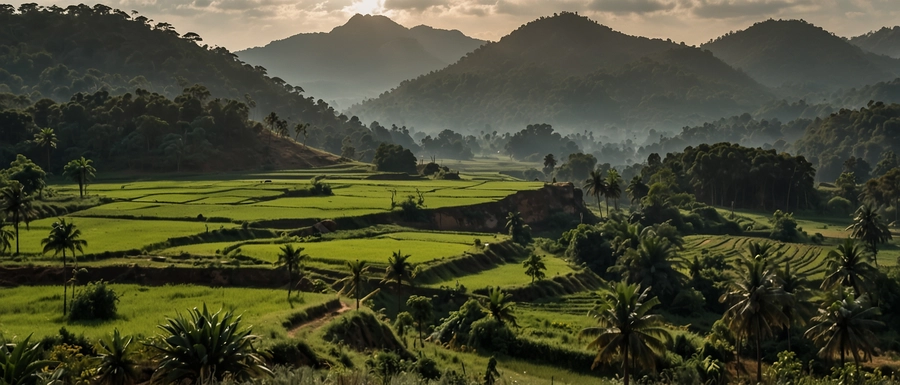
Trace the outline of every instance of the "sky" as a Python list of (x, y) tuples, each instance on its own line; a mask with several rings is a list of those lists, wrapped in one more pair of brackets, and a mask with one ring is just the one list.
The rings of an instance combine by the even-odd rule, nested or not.
[[(476, 38), (495, 41), (529, 21), (561, 11), (577, 12), (624, 33), (655, 38), (667, 38), (692, 45), (699, 45), (728, 32), (744, 29), (756, 22), (768, 19), (803, 19), (841, 36), (856, 36), (882, 27), (900, 25), (900, 0), (184, 0), (107, 0), (103, 4), (129, 12), (135, 10), (156, 22), (164, 21), (172, 24), (179, 33), (197, 32), (208, 45), (225, 47), (232, 51), (258, 46), (300, 33), (325, 32), (345, 23), (355, 13), (384, 15), (407, 27), (423, 24), (445, 29), (456, 29)], [(54, 1), (36, 1), (40, 5), (57, 5), (64, 7), (73, 4), (94, 2), (58, 0)]]

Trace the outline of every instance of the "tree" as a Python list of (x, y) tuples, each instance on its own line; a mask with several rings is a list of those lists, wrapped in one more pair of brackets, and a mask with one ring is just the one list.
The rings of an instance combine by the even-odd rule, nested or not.
[(411, 263), (408, 261), (411, 255), (403, 255), (401, 251), (399, 250), (389, 257), (388, 264), (382, 283), (393, 281), (396, 285), (397, 301), (397, 311), (399, 314), (401, 303), (401, 294), (402, 286), (404, 281), (410, 283), (414, 276)]
[(266, 367), (264, 359), (252, 344), (260, 338), (251, 334), (251, 329), (242, 327), (240, 316), (234, 316), (232, 312), (210, 314), (205, 304), (202, 311), (195, 308), (189, 311), (187, 317), (180, 314), (174, 318), (168, 318), (166, 324), (158, 326), (164, 333), (148, 345), (159, 353), (159, 364), (152, 377), (151, 383), (180, 383), (185, 382), (203, 384), (221, 381), (227, 376), (236, 381), (246, 381), (254, 377), (271, 376), (272, 372)]
[(812, 295), (809, 289), (809, 282), (808, 278), (810, 274), (796, 269), (792, 270), (791, 261), (786, 263), (784, 268), (777, 273), (783, 290), (792, 297), (792, 301), (784, 306), (783, 311), (788, 319), (788, 325), (785, 329), (787, 333), (788, 350), (791, 351), (791, 330), (794, 325), (805, 326), (806, 322), (813, 313), (811, 302)]
[(376, 170), (380, 171), (397, 172), (402, 172), (410, 174), (417, 174), (416, 167), (417, 160), (414, 154), (408, 149), (404, 149), (403, 146), (393, 144), (383, 143), (377, 147), (373, 160)]
[(97, 384), (108, 385), (123, 385), (136, 383), (138, 379), (137, 362), (135, 361), (132, 347), (133, 337), (122, 337), (117, 329), (114, 329), (113, 335), (99, 340), (97, 347), (97, 352), (99, 356), (100, 362), (97, 368), (96, 378)]
[(790, 320), (783, 310), (788, 305), (792, 303), (792, 298), (779, 284), (777, 275), (769, 266), (769, 259), (761, 255), (754, 255), (739, 259), (736, 279), (731, 283), (728, 291), (720, 297), (720, 302), (731, 304), (723, 316), (730, 330), (738, 337), (754, 338), (756, 348), (757, 370), (757, 382), (762, 382), (761, 343), (762, 338), (772, 336), (776, 328), (790, 327)]
[(522, 263), (525, 268), (525, 273), (532, 279), (531, 283), (533, 284), (535, 280), (542, 280), (545, 276), (544, 271), (547, 269), (545, 265), (541, 256), (537, 254), (532, 254)]
[(19, 182), (23, 187), (24, 193), (31, 195), (37, 192), (41, 193), (46, 185), (45, 180), (46, 172), (31, 160), (23, 155), (18, 153), (15, 160), (10, 163), (10, 167), (3, 172), (9, 180)]
[(73, 181), (78, 183), (80, 196), (82, 199), (86, 191), (88, 183), (96, 176), (96, 170), (92, 165), (93, 161), (82, 157), (69, 162), (64, 166), (63, 175)]
[(67, 299), (66, 297), (68, 284), (67, 273), (67, 261), (66, 250), (71, 252), (74, 259), (76, 250), (83, 253), (83, 250), (88, 244), (86, 240), (81, 239), (81, 232), (73, 222), (67, 222), (64, 218), (60, 218), (53, 224), (48, 236), (41, 241), (44, 255), (52, 250), (56, 256), (62, 253), (63, 270), (64, 298), (63, 314), (65, 317), (67, 310)]
[(56, 148), (58, 142), (56, 134), (52, 128), (42, 128), (38, 133), (34, 135), (34, 143), (41, 147), (46, 148), (47, 158), (47, 172), (50, 172), (51, 164), (50, 165), (51, 159), (51, 150)]
[(852, 288), (856, 296), (861, 296), (871, 291), (872, 287), (871, 285), (877, 274), (877, 270), (865, 261), (866, 257), (853, 238), (847, 238), (844, 243), (838, 246), (836, 250), (829, 252), (827, 256), (826, 267), (826, 275), (822, 282), (821, 287), (824, 290), (832, 290), (842, 287), (847, 287)]
[(619, 273), (626, 282), (639, 284), (643, 287), (652, 288), (653, 293), (667, 301), (672, 299), (688, 279), (681, 271), (684, 263), (677, 254), (674, 246), (668, 240), (657, 235), (653, 232), (644, 232), (641, 237), (637, 249), (628, 249), (624, 257), (614, 266), (610, 268), (610, 272)]
[(875, 263), (875, 267), (878, 267), (877, 257), (878, 245), (886, 242), (892, 239), (890, 231), (875, 209), (871, 206), (866, 204), (859, 207), (856, 212), (852, 224), (845, 230), (852, 231), (851, 236), (861, 241), (865, 244), (868, 251), (872, 253), (872, 259)]
[(826, 308), (819, 309), (818, 315), (811, 320), (815, 324), (805, 333), (805, 337), (811, 339), (816, 345), (821, 346), (818, 355), (823, 358), (840, 357), (841, 368), (843, 367), (846, 353), (851, 352), (858, 373), (859, 371), (860, 352), (864, 360), (873, 353), (877, 340), (874, 330), (884, 324), (876, 319), (880, 314), (878, 307), (870, 307), (865, 296), (857, 298), (853, 296), (842, 293), (841, 298)]
[[(618, 202), (621, 196), (621, 177), (619, 173), (614, 169), (610, 169), (607, 174), (606, 183), (606, 194), (607, 198), (612, 198), (614, 202), (616, 211), (618, 211)], [(609, 206), (607, 201), (607, 216), (609, 216)]]
[(362, 285), (366, 278), (369, 268), (366, 261), (361, 261), (358, 258), (354, 261), (348, 261), (347, 265), (350, 270), (350, 275), (337, 282), (345, 285), (342, 287), (341, 294), (352, 294), (356, 301), (356, 310), (359, 310), (361, 295)]
[(8, 251), (12, 248), (12, 241), (16, 236), (14, 231), (8, 228), (9, 225), (5, 222), (0, 222), (0, 254), (4, 253)]
[(600, 196), (605, 195), (606, 187), (606, 182), (601, 172), (598, 168), (597, 170), (591, 170), (587, 179), (583, 187), (588, 194), (594, 196), (597, 202), (599, 211), (602, 218), (602, 207), (600, 204)]
[(522, 245), (525, 245), (531, 242), (530, 227), (525, 224), (520, 212), (516, 211), (517, 212), (508, 212), (507, 221), (505, 226), (509, 234), (513, 241)]
[(543, 159), (543, 172), (549, 177), (554, 170), (557, 164), (557, 160), (553, 154), (547, 154)]
[(16, 251), (15, 255), (18, 255), (20, 251), (19, 223), (24, 221), (27, 229), (30, 221), (34, 215), (34, 211), (32, 207), (32, 197), (25, 193), (23, 185), (15, 181), (8, 186), (0, 191), (0, 207), (5, 214), (8, 221), (11, 217), (15, 232), (16, 244)]
[(58, 362), (43, 359), (44, 352), (40, 342), (29, 346), (30, 339), (33, 335), (28, 335), (24, 340), (16, 344), (0, 344), (0, 383), (6, 384), (25, 385), (38, 384), (38, 375), (44, 369), (58, 364)]
[(580, 335), (594, 337), (588, 345), (589, 349), (597, 350), (597, 354), (592, 365), (592, 369), (604, 362), (611, 362), (618, 358), (622, 358), (622, 364), (624, 384), (629, 384), (631, 363), (636, 363), (647, 368), (655, 369), (656, 358), (666, 352), (666, 345), (671, 339), (671, 335), (663, 326), (662, 316), (655, 314), (649, 314), (649, 310), (661, 303), (657, 297), (649, 298), (650, 286), (641, 291), (641, 285), (619, 282), (613, 287), (603, 292), (600, 304), (587, 314), (599, 324), (595, 327), (589, 327), (581, 330)]
[(431, 299), (423, 296), (413, 295), (406, 301), (407, 308), (409, 309), (415, 323), (419, 336), (419, 342), (421, 347), (424, 347), (424, 330), (433, 317), (434, 309)]
[(643, 198), (647, 196), (650, 188), (643, 181), (640, 175), (635, 175), (631, 181), (626, 189), (626, 193), (629, 195), (631, 203), (634, 204), (638, 202), (641, 202)]
[(488, 363), (483, 379), (485, 385), (493, 385), (496, 383), (496, 379), (501, 375), (497, 369), (497, 361), (494, 356), (491, 356)]
[(302, 268), (302, 263), (309, 255), (301, 254), (304, 248), (294, 248), (291, 243), (280, 248), (280, 251), (276, 265), (286, 267), (288, 274), (288, 299), (290, 302), (290, 297), (292, 286), (292, 281), (293, 273), (296, 269), (299, 273)]
[(305, 148), (307, 146), (306, 145), (309, 133), (308, 131), (309, 127), (309, 123), (297, 123), (294, 128), (296, 133), (295, 140), (300, 139), (298, 138), (302, 135), (304, 138), (303, 144)]
[(504, 292), (498, 287), (494, 287), (489, 290), (487, 298), (480, 302), (482, 310), (495, 320), (503, 324), (509, 324), (518, 327), (516, 317), (514, 313), (515, 309), (515, 302), (512, 301), (512, 295)]

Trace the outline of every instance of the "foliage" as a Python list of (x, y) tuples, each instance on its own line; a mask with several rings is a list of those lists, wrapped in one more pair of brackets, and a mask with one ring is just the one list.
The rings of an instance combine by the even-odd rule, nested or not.
[(504, 292), (498, 287), (494, 287), (489, 290), (488, 295), (481, 303), (482, 310), (490, 317), (501, 324), (509, 324), (518, 328), (518, 326), (515, 314), (515, 303), (512, 299), (512, 295)]
[(594, 337), (587, 347), (597, 352), (592, 369), (601, 363), (608, 362), (621, 358), (623, 371), (624, 383), (629, 384), (629, 369), (634, 362), (645, 368), (656, 369), (656, 357), (665, 353), (667, 344), (671, 339), (671, 335), (662, 325), (662, 317), (648, 312), (661, 302), (655, 297), (649, 298), (650, 286), (641, 291), (641, 285), (620, 282), (602, 293), (602, 302), (587, 314), (599, 325), (583, 329), (579, 335)]
[(9, 224), (4, 221), (0, 223), (0, 254), (8, 252), (12, 249), (12, 240), (16, 238), (14, 230), (9, 229)]
[(341, 294), (348, 295), (356, 300), (356, 310), (359, 310), (359, 305), (362, 298), (363, 283), (365, 282), (369, 269), (367, 262), (357, 259), (354, 261), (346, 261), (351, 274), (343, 278), (335, 283), (343, 285), (340, 291)]
[(872, 257), (877, 267), (877, 254), (879, 245), (887, 242), (892, 239), (891, 233), (887, 226), (874, 208), (868, 205), (862, 205), (856, 212), (851, 225), (846, 229), (851, 231), (851, 236), (863, 242), (868, 252), (872, 253)]
[(39, 166), (30, 159), (21, 154), (17, 154), (14, 160), (10, 164), (9, 168), (0, 171), (0, 180), (16, 181), (20, 184), (26, 194), (31, 195), (37, 192), (41, 192), (46, 186), (46, 172)]
[(224, 313), (218, 312), (210, 314), (205, 305), (201, 311), (196, 308), (188, 311), (188, 317), (181, 315), (167, 319), (167, 324), (158, 326), (163, 332), (160, 339), (152, 341), (149, 345), (159, 353), (160, 363), (153, 376), (155, 381), (175, 382), (186, 380), (202, 383), (213, 380), (222, 380), (226, 374), (236, 379), (243, 379), (268, 375), (272, 373), (265, 365), (263, 358), (255, 349), (252, 344), (258, 337), (251, 334), (251, 329), (242, 327), (241, 316), (235, 316), (229, 311)]
[(507, 216), (507, 220), (505, 227), (513, 241), (521, 245), (526, 245), (532, 241), (530, 226), (525, 223), (520, 212), (516, 211), (517, 212), (509, 212)]
[(415, 156), (409, 149), (405, 149), (400, 145), (395, 145), (386, 143), (382, 143), (376, 150), (373, 162), (376, 170), (380, 171), (395, 172), (401, 172), (409, 174), (416, 174), (416, 166), (417, 160)]
[(874, 353), (876, 337), (874, 330), (885, 325), (880, 321), (875, 319), (880, 313), (878, 308), (870, 306), (865, 296), (858, 298), (839, 292), (841, 297), (826, 307), (819, 310), (818, 315), (812, 319), (813, 325), (804, 335), (821, 347), (818, 354), (824, 358), (840, 357), (841, 366), (844, 365), (845, 354), (849, 352), (852, 356), (859, 372), (859, 361), (867, 358)]
[(288, 298), (289, 300), (293, 284), (292, 280), (294, 271), (298, 271), (302, 276), (302, 265), (304, 261), (310, 257), (306, 254), (302, 254), (303, 248), (295, 248), (292, 244), (288, 244), (281, 247), (276, 265), (285, 267), (288, 274)]
[(16, 256), (20, 251), (19, 223), (25, 222), (26, 228), (35, 214), (33, 207), (33, 197), (26, 193), (21, 183), (14, 182), (0, 190), (0, 208), (5, 215), (7, 220), (11, 220), (14, 228), (16, 241)]
[(795, 353), (791, 351), (783, 351), (778, 353), (778, 360), (771, 365), (766, 371), (766, 376), (773, 384), (786, 384), (797, 383), (803, 375), (802, 368), (803, 370), (802, 364), (797, 358)]
[(843, 287), (852, 288), (855, 294), (858, 296), (873, 292), (872, 281), (877, 277), (877, 270), (870, 265), (866, 260), (868, 259), (853, 239), (849, 238), (835, 250), (830, 251), (827, 256), (826, 265), (826, 275), (822, 282), (821, 289), (828, 290), (833, 290)]
[(523, 263), (523, 267), (525, 267), (525, 274), (531, 277), (532, 283), (534, 283), (535, 279), (540, 280), (544, 279), (545, 275), (544, 271), (547, 269), (543, 261), (541, 256), (537, 254), (531, 254)]
[(388, 265), (385, 271), (384, 277), (381, 282), (384, 283), (392, 281), (395, 283), (395, 288), (397, 296), (397, 312), (399, 313), (401, 299), (401, 292), (404, 281), (411, 284), (415, 274), (412, 267), (411, 263), (408, 261), (411, 256), (410, 254), (404, 255), (400, 249), (396, 252), (392, 252), (392, 254), (388, 260)]
[(793, 213), (784, 213), (780, 210), (776, 210), (773, 216), (770, 220), (772, 224), (772, 230), (769, 235), (769, 238), (783, 242), (799, 242), (803, 239), (803, 235), (800, 230), (796, 221), (793, 217)]
[(448, 316), (442, 319), (439, 325), (435, 327), (433, 334), (430, 338), (436, 341), (447, 344), (451, 344), (450, 349), (459, 347), (450, 343), (453, 341), (467, 341), (473, 323), (485, 317), (485, 313), (479, 301), (474, 299), (468, 299), (458, 310), (450, 312)]
[(622, 278), (629, 283), (638, 284), (650, 290), (651, 294), (661, 297), (666, 301), (672, 300), (687, 281), (687, 277), (678, 269), (685, 263), (677, 254), (675, 248), (668, 240), (651, 232), (641, 237), (637, 249), (628, 249), (624, 256), (620, 258), (616, 265), (610, 268), (610, 272), (621, 274)]
[(85, 192), (88, 184), (92, 179), (96, 177), (96, 170), (92, 165), (93, 161), (80, 156), (79, 159), (72, 160), (66, 164), (63, 170), (63, 175), (79, 184), (79, 195), (83, 198)]
[(567, 158), (566, 162), (559, 166), (554, 177), (559, 181), (566, 181), (575, 183), (582, 182), (589, 177), (590, 172), (594, 170), (598, 160), (591, 154), (586, 154), (578, 152), (570, 154)]
[(424, 347), (424, 332), (434, 315), (434, 306), (431, 299), (423, 296), (413, 295), (407, 299), (406, 305), (415, 322), (416, 328), (418, 332), (420, 345)]
[(39, 380), (38, 374), (44, 369), (57, 363), (47, 360), (43, 360), (43, 353), (40, 348), (40, 344), (29, 345), (30, 335), (20, 342), (15, 344), (6, 344), (0, 345), (0, 379), (4, 384), (15, 385), (37, 385)]
[(97, 347), (100, 362), (97, 368), (97, 376), (96, 380), (99, 384), (106, 385), (124, 385), (136, 382), (138, 377), (137, 366), (134, 356), (133, 347), (133, 337), (122, 337), (118, 329), (114, 329), (113, 335), (99, 340)]
[(118, 304), (120, 296), (111, 288), (104, 281), (90, 283), (84, 287), (76, 296), (72, 303), (69, 319), (76, 321), (104, 321), (114, 319), (117, 315)]
[(602, 276), (608, 276), (607, 270), (616, 263), (616, 257), (613, 252), (612, 246), (605, 236), (602, 228), (585, 224), (579, 224), (576, 228), (566, 231), (560, 238), (559, 243), (565, 247), (565, 256), (580, 265), (585, 265), (596, 273)]

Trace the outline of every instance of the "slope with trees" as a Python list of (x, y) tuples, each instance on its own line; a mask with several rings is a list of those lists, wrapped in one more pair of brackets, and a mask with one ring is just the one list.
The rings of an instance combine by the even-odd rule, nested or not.
[(900, 26), (884, 27), (876, 31), (873, 31), (848, 39), (849, 42), (869, 52), (894, 58), (900, 58)]

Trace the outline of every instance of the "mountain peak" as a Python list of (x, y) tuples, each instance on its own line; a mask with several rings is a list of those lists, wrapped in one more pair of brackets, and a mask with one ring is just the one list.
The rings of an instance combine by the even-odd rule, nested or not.
[(391, 19), (382, 15), (356, 14), (343, 25), (336, 27), (330, 32), (334, 34), (371, 34), (373, 33), (383, 35), (402, 35), (407, 34), (409, 30), (405, 27), (395, 22)]

